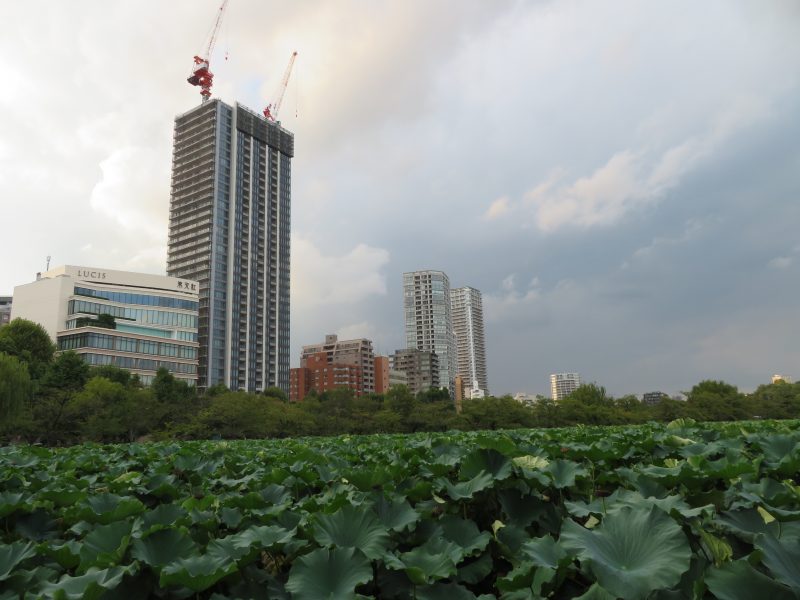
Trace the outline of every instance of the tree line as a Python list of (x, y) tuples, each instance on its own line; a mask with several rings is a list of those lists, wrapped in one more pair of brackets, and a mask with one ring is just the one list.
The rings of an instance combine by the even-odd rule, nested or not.
[(289, 402), (285, 392), (275, 387), (260, 393), (233, 392), (220, 385), (201, 392), (170, 374), (166, 369), (159, 370), (151, 386), (144, 386), (130, 371), (111, 366), (91, 367), (72, 351), (57, 354), (48, 334), (35, 323), (18, 319), (0, 329), (0, 442), (21, 442), (63, 445), (84, 442), (129, 442), (142, 439), (275, 438), (314, 435), (404, 433), (431, 431), (555, 427), (579, 424), (618, 425), (671, 420), (685, 416), (700, 421), (726, 421), (759, 418), (780, 419), (800, 417), (800, 384), (779, 383), (763, 385), (751, 394), (741, 393), (735, 386), (719, 381), (703, 381), (691, 388), (685, 402), (667, 398), (650, 407), (633, 396), (612, 397), (598, 384), (582, 385), (568, 397), (556, 403), (541, 396), (531, 407), (506, 396), (463, 401), (457, 410), (446, 390), (432, 390), (415, 395), (404, 386), (393, 387), (386, 394), (367, 394), (357, 397), (347, 388), (307, 396), (302, 402)]

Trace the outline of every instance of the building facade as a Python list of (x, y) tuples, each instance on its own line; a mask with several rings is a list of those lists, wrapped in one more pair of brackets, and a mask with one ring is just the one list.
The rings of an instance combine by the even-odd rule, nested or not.
[(669, 398), (668, 394), (658, 391), (648, 392), (643, 394), (642, 401), (644, 405), (653, 406), (658, 404), (664, 400)]
[(11, 319), (11, 313), (13, 296), (0, 296), (0, 327), (1, 327), (9, 323)]
[(290, 369), (290, 390), (289, 395), (290, 401), (301, 401), (312, 392), (321, 393), (343, 388), (352, 390), (357, 397), (363, 394), (362, 384), (363, 380), (361, 368), (354, 364), (329, 362), (329, 353), (322, 351), (304, 356), (300, 368)]
[(289, 390), (289, 304), (291, 165), (294, 149), (293, 133), (240, 105), (230, 106), (217, 99), (213, 99), (175, 118), (170, 206), (167, 275), (196, 280), (199, 287), (199, 386), (206, 387), (221, 383), (234, 390), (259, 391), (271, 386)]
[(552, 400), (556, 402), (565, 398), (577, 389), (581, 384), (579, 373), (556, 373), (550, 375), (551, 393)]
[(482, 298), (480, 290), (470, 287), (462, 287), (451, 290), (451, 313), (456, 346), (457, 367), (456, 371), (463, 381), (465, 398), (482, 398), (489, 394), (488, 388)]
[(27, 319), (40, 324), (55, 342), (59, 351), (73, 350), (91, 365), (113, 365), (126, 369), (139, 376), (143, 383), (149, 384), (160, 367), (166, 368), (177, 378), (194, 385), (197, 381), (198, 351), (198, 285), (195, 281), (162, 276), (86, 267), (64, 266), (37, 275), (37, 281), (16, 287), (14, 293), (13, 317)]
[(375, 392), (378, 393), (383, 394), (387, 392), (390, 386), (390, 360), (388, 356), (375, 356), (374, 361), (375, 387)]
[(391, 357), (391, 370), (405, 373), (407, 386), (412, 393), (416, 394), (434, 388), (439, 388), (441, 384), (439, 378), (441, 372), (438, 357), (434, 352), (418, 350), (411, 348), (396, 351)]
[(306, 359), (314, 354), (323, 353), (327, 356), (327, 360), (329, 364), (352, 365), (358, 366), (362, 379), (358, 394), (375, 392), (375, 359), (372, 341), (364, 338), (349, 340), (339, 340), (336, 334), (325, 335), (324, 343), (303, 346), (301, 354), (301, 367), (305, 364)]
[(450, 285), (448, 276), (440, 271), (427, 270), (403, 273), (404, 304), (406, 343), (407, 348), (436, 354), (438, 362), (438, 385), (449, 388), (452, 397), (454, 393), (454, 381), (456, 373), (456, 352), (451, 311)]

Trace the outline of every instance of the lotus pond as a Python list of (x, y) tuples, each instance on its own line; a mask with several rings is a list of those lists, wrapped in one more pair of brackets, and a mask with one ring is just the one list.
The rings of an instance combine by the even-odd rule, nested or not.
[(800, 598), (800, 421), (707, 425), (681, 421), (666, 425), (528, 430), (223, 442), (154, 443), (106, 446), (84, 445), (61, 449), (19, 446), (0, 447), (0, 598), (253, 598), (415, 598), (419, 599), (640, 598)]

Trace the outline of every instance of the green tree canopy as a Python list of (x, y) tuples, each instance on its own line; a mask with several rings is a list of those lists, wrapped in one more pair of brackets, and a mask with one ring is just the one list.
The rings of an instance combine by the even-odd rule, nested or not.
[(43, 384), (47, 387), (67, 391), (77, 391), (81, 390), (89, 379), (90, 368), (80, 355), (73, 351), (69, 351), (59, 354), (49, 366), (43, 380)]
[(24, 403), (30, 396), (32, 387), (29, 373), (26, 364), (15, 357), (4, 353), (0, 353), (0, 429), (6, 424), (12, 424), (21, 412)]
[(29, 365), (29, 373), (32, 379), (39, 379), (44, 373), (48, 364), (53, 358), (56, 349), (55, 345), (46, 331), (40, 324), (24, 319), (18, 318), (13, 320), (7, 325), (0, 329), (0, 352), (15, 356)]

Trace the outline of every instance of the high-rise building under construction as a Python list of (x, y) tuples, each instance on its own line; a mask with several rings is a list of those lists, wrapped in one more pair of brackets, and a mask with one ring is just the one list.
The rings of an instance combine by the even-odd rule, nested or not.
[(199, 287), (199, 308), (198, 321), (199, 361), (198, 386), (205, 387), (221, 383), (233, 390), (259, 391), (271, 386), (289, 391), (289, 355), (291, 159), (294, 151), (293, 133), (240, 105), (230, 106), (217, 99), (213, 99), (175, 118), (168, 246), (167, 275), (198, 281)]

